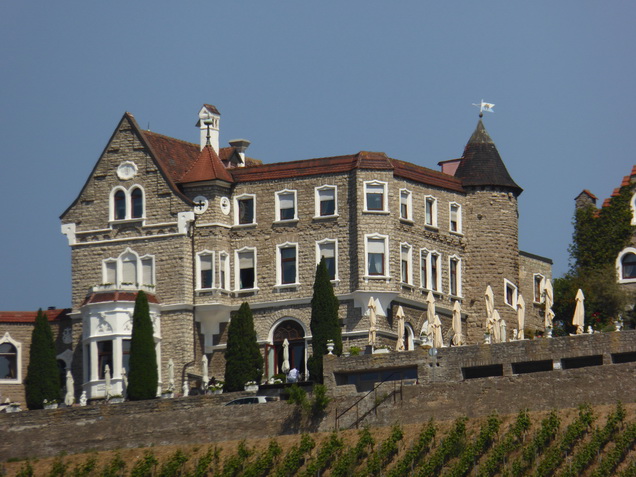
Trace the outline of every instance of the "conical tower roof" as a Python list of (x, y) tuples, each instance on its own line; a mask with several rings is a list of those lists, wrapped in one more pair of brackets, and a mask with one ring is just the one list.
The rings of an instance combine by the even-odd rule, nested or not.
[(490, 186), (512, 191), (515, 195), (519, 195), (523, 189), (516, 184), (508, 172), (493, 141), (486, 130), (481, 119), (480, 119), (475, 130), (467, 143), (460, 163), (454, 175), (461, 180), (464, 187), (475, 187)]

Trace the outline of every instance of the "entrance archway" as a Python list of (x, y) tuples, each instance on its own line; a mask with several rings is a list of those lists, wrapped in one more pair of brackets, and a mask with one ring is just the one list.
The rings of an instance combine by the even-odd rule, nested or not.
[(282, 367), (284, 358), (283, 347), (284, 340), (287, 339), (289, 343), (289, 360), (291, 368), (295, 367), (301, 373), (305, 374), (305, 364), (306, 346), (304, 329), (300, 323), (290, 318), (279, 323), (273, 331), (271, 345), (266, 345), (266, 375), (268, 379), (278, 374), (282, 374)]

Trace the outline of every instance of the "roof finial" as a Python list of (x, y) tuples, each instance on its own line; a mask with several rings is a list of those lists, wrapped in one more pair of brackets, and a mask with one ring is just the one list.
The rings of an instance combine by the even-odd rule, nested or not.
[(210, 127), (213, 123), (213, 120), (209, 114), (208, 113), (208, 117), (202, 122), (207, 126), (206, 146), (211, 146), (210, 138)]
[(491, 112), (494, 113), (493, 109), (492, 108), (496, 105), (492, 103), (487, 103), (482, 99), (480, 103), (479, 104), (473, 103), (472, 105), (480, 108), (479, 117), (482, 118), (483, 116), (483, 111)]

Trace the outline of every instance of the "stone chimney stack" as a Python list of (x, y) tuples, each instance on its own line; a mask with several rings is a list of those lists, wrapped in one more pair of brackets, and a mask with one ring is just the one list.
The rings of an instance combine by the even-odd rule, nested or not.
[(219, 151), (219, 136), (220, 114), (215, 106), (208, 104), (204, 104), (198, 114), (199, 120), (196, 125), (200, 128), (200, 149), (203, 150), (209, 140), (211, 147), (215, 150), (218, 155)]
[(245, 167), (245, 151), (251, 143), (249, 140), (243, 139), (237, 139), (229, 141), (230, 145), (235, 148), (242, 162), (237, 167)]

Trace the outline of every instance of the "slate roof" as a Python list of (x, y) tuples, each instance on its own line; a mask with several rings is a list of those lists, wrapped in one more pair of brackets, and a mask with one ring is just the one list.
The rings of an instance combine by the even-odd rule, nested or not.
[[(0, 311), (0, 323), (34, 323), (37, 316), (37, 311)], [(51, 322), (69, 317), (70, 309), (54, 309), (50, 310), (43, 310), (49, 322)]]
[(519, 196), (523, 189), (516, 184), (508, 172), (503, 162), (493, 141), (486, 130), (481, 119), (480, 119), (475, 130), (465, 147), (461, 162), (458, 167), (454, 176), (460, 179), (465, 187), (472, 187), (491, 186), (510, 190)]

